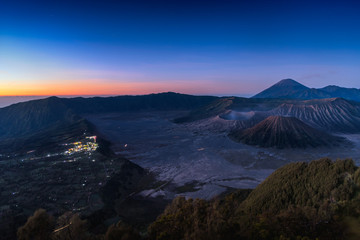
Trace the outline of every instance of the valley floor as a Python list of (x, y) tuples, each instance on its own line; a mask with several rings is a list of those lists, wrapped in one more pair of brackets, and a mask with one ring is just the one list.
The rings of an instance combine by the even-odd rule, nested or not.
[(231, 141), (227, 136), (226, 132), (207, 131), (201, 130), (196, 124), (175, 124), (170, 121), (185, 114), (185, 112), (158, 112), (122, 113), (86, 116), (106, 138), (113, 143), (112, 149), (118, 154), (123, 156), (154, 173), (162, 184), (157, 188), (142, 192), (143, 196), (161, 196), (170, 200), (177, 195), (181, 195), (189, 197), (209, 199), (231, 188), (254, 188), (276, 169), (287, 163), (297, 161), (309, 161), (325, 157), (336, 159), (352, 158), (359, 166), (360, 160), (360, 135), (342, 135), (354, 143), (342, 148), (292, 149), (267, 149), (249, 146)]

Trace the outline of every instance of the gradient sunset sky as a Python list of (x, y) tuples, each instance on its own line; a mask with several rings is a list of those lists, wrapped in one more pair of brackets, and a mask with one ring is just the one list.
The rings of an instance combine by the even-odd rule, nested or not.
[(356, 1), (258, 1), (254, 0), (242, 1), (178, 1), (174, 0), (162, 1), (59, 1), (55, 0), (41, 1), (29, 1), (6, 0), (0, 2), (0, 96), (11, 95), (98, 95), (143, 94), (168, 91), (202, 95), (207, 94), (249, 96), (258, 92), (284, 78), (292, 78), (310, 87), (322, 87), (329, 85), (360, 88), (360, 3)]

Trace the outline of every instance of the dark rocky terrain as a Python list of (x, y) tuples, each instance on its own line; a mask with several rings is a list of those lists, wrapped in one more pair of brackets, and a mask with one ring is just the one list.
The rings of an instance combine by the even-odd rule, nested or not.
[[(117, 112), (125, 115), (130, 112), (164, 110), (190, 110), (207, 104), (217, 97), (200, 97), (170, 93), (141, 96), (127, 96), (104, 98), (82, 98), (66, 99), (53, 97), (16, 104), (0, 109), (0, 191), (0, 230), (2, 234), (2, 239), (15, 239), (17, 229), (33, 211), (39, 208), (46, 208), (53, 216), (58, 216), (68, 211), (78, 213), (87, 218), (94, 231), (102, 231), (108, 227), (103, 223), (122, 219), (135, 224), (144, 224), (154, 220), (167, 204), (169, 200), (157, 199), (147, 199), (137, 194), (143, 190), (154, 187), (157, 183), (156, 179), (144, 169), (120, 155), (116, 155), (110, 148), (111, 143), (101, 137), (97, 127), (84, 118), (82, 114)], [(97, 149), (89, 149), (93, 136), (96, 136)], [(76, 151), (69, 153), (69, 149), (78, 147)], [(146, 210), (152, 208), (151, 212)]]
[[(98, 226), (99, 222), (116, 217), (118, 213), (114, 203), (131, 199), (131, 194), (142, 190), (146, 185), (143, 181), (150, 183), (154, 181), (147, 171), (125, 158), (114, 154), (109, 147), (110, 143), (98, 136), (95, 143), (92, 137), (97, 133), (94, 126), (85, 120), (79, 120), (70, 124), (64, 123), (60, 125), (56, 125), (45, 131), (34, 134), (31, 138), (8, 139), (1, 142), (0, 167), (0, 225), (1, 239), (15, 239), (17, 228), (23, 224), (28, 216), (38, 208), (44, 208), (56, 217), (68, 211), (80, 213), (83, 217), (87, 217), (94, 226)], [(69, 149), (79, 147), (76, 151), (69, 153)], [(91, 145), (96, 147), (89, 149)]]
[[(16, 104), (0, 109), (0, 162), (1, 216), (3, 220), (12, 219), (12, 232), (36, 207), (45, 207), (56, 216), (69, 209), (86, 216), (94, 230), (101, 232), (112, 222), (122, 219), (140, 226), (153, 220), (166, 203), (178, 195), (190, 197), (209, 199), (218, 194), (240, 188), (253, 188), (279, 167), (291, 161), (306, 161), (321, 157), (344, 158), (350, 155), (356, 162), (360, 162), (360, 137), (356, 133), (360, 133), (360, 103), (339, 98), (323, 98), (335, 95), (344, 96), (348, 89), (329, 88), (322, 90), (310, 89), (292, 80), (284, 80), (271, 89), (279, 94), (288, 88), (287, 92), (296, 98), (289, 99), (285, 96), (261, 98), (194, 96), (172, 93), (155, 94), (140, 96), (124, 96), (104, 98), (76, 98), (66, 99), (54, 97)], [(94, 152), (82, 152), (72, 155), (66, 154), (67, 147), (94, 135), (98, 136), (99, 148)], [(339, 134), (349, 140), (345, 141), (330, 134)], [(357, 92), (353, 88), (351, 98), (356, 99)], [(61, 175), (62, 171), (67, 175), (66, 182)], [(44, 190), (36, 196), (36, 192), (45, 186)], [(231, 131), (231, 139), (227, 136)]]

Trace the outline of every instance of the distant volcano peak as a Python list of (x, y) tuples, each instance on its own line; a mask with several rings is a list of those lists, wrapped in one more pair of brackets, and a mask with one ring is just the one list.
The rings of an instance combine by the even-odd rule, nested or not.
[(273, 86), (282, 87), (301, 87), (305, 89), (307, 89), (309, 88), (305, 86), (294, 80), (289, 78), (290, 79), (284, 79), (273, 85)]
[(330, 97), (330, 95), (317, 89), (312, 89), (307, 87), (292, 79), (284, 79), (266, 89), (253, 97), (254, 98), (273, 98), (296, 99), (317, 99), (326, 98)]

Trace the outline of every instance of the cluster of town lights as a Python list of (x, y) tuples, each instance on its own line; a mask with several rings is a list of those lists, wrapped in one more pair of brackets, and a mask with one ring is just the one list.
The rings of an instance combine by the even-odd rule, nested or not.
[(86, 137), (86, 140), (75, 142), (67, 145), (72, 145), (72, 147), (65, 151), (65, 155), (71, 155), (75, 153), (84, 152), (90, 153), (96, 151), (97, 147), (98, 149), (98, 144), (96, 141), (97, 136), (88, 136), (90, 137)]

